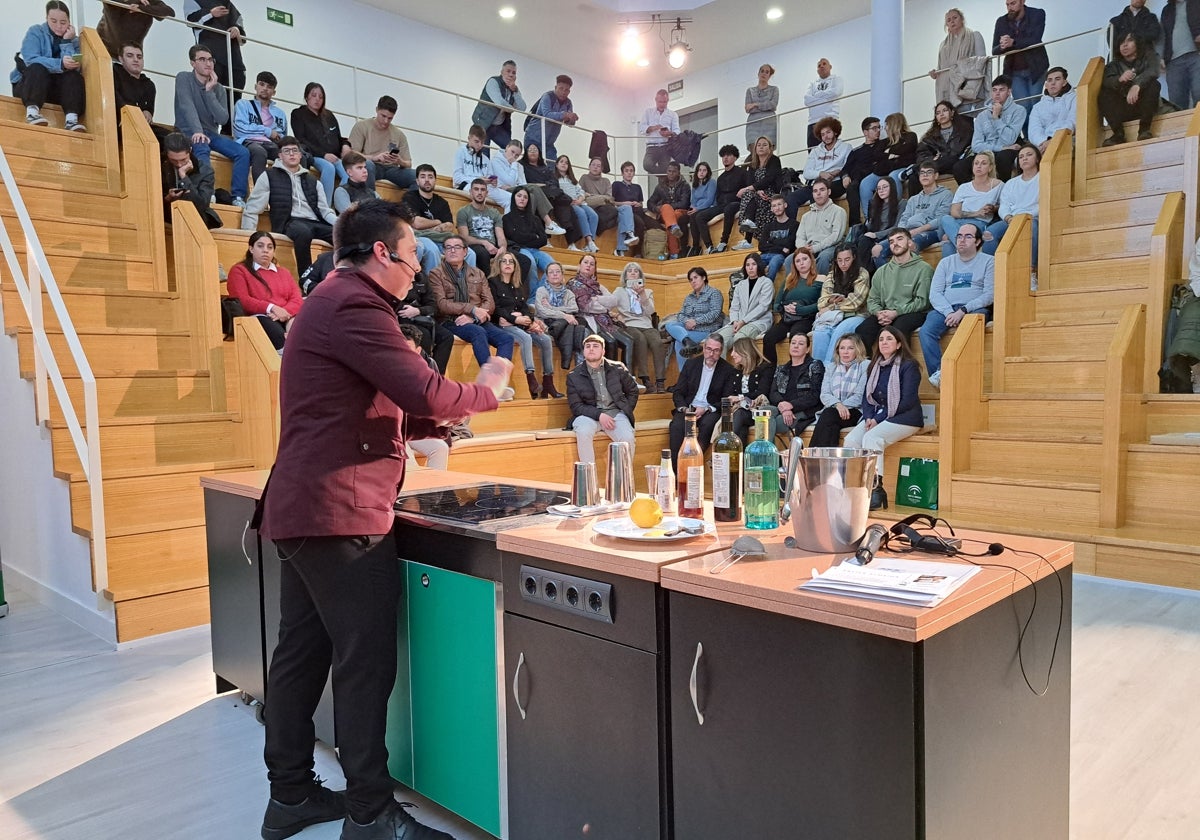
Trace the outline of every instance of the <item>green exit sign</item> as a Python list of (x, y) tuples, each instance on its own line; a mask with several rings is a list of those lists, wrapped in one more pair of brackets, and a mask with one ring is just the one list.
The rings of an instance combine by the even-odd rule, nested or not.
[(293, 26), (293, 17), (292, 13), (282, 11), (270, 8), (267, 8), (266, 12), (268, 21), (288, 26)]

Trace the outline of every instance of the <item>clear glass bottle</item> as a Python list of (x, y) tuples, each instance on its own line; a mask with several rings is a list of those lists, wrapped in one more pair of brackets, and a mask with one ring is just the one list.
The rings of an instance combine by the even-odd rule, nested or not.
[(747, 528), (764, 530), (777, 528), (779, 524), (780, 495), (779, 490), (779, 455), (770, 437), (769, 426), (771, 415), (770, 410), (754, 410), (755, 441), (746, 448), (744, 458), (745, 490), (745, 523)]
[(724, 397), (722, 403), (721, 431), (712, 445), (712, 472), (714, 520), (721, 522), (740, 522), (742, 517), (742, 443), (733, 430), (732, 417), (734, 406), (741, 398), (735, 397)]
[(677, 497), (678, 515), (682, 517), (703, 518), (704, 488), (704, 455), (697, 437), (695, 410), (689, 407), (685, 415), (685, 433), (677, 457)]
[(671, 461), (671, 454), (669, 449), (662, 449), (660, 455), (660, 463), (658, 469), (655, 493), (655, 497), (664, 513), (670, 512), (673, 506), (674, 476)]

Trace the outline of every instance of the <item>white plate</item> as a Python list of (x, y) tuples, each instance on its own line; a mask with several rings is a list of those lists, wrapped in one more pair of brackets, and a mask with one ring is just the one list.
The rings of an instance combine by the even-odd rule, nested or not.
[[(661, 523), (651, 528), (644, 528), (633, 523), (628, 517), (596, 521), (593, 525), (593, 530), (602, 535), (624, 539), (642, 541), (673, 541), (689, 539), (715, 532), (715, 524), (703, 522), (704, 529), (703, 534), (694, 534), (682, 531), (676, 535), (667, 536), (663, 533), (675, 529), (681, 521), (679, 517), (665, 517)], [(702, 520), (684, 519), (687, 524), (700, 523)]]
[(547, 507), (546, 512), (552, 515), (573, 518), (585, 517), (621, 511), (629, 509), (629, 503), (614, 503), (610, 504), (604, 503), (593, 506), (581, 507), (567, 503)]

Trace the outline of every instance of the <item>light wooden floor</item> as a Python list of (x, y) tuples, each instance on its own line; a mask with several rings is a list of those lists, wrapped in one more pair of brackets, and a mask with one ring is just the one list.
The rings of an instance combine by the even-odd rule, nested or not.
[[(234, 694), (213, 698), (207, 626), (135, 643), (117, 652), (23, 595), (10, 590), (11, 616), (0, 620), (0, 836), (5, 840), (79, 840), (85, 838), (136, 840), (255, 840), (268, 791), (261, 763), (262, 729)], [(1200, 691), (1200, 595), (1078, 576), (1075, 585), (1072, 734), (1071, 837), (1083, 840), (1189, 840), (1200, 836), (1200, 726), (1196, 716)], [(425, 802), (417, 816), (466, 840), (488, 837)], [(318, 772), (339, 787), (343, 781), (331, 751), (319, 749)], [(325, 824), (300, 834), (306, 840), (337, 838), (338, 824)], [(401, 789), (402, 798), (421, 799)]]

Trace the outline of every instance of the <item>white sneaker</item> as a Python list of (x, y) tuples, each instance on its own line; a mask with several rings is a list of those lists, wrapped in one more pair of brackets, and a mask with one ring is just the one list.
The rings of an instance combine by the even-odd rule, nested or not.
[(758, 226), (753, 220), (742, 220), (739, 225), (739, 230), (742, 232), (749, 232), (756, 231)]
[(567, 246), (568, 251), (580, 252), (582, 250), (578, 246), (573, 243)]
[(928, 377), (931, 385), (936, 389), (940, 389), (941, 375), (941, 371), (940, 369)]
[(732, 245), (732, 250), (749, 250), (753, 247), (749, 241), (744, 240), (733, 246)]
[(631, 236), (625, 240), (625, 246), (628, 247), (638, 244), (640, 242), (640, 238), (636, 236)]
[(515, 394), (513, 387), (505, 387), (497, 398), (497, 400), (501, 402), (506, 401), (513, 401)]
[(595, 253), (599, 251), (599, 249), (595, 242), (593, 241), (584, 246), (584, 251), (592, 253)]
[(44, 126), (49, 124), (47, 119), (38, 111), (34, 111), (33, 113), (27, 113), (26, 121), (27, 125)]
[(64, 129), (73, 132), (86, 132), (86, 126), (76, 120), (72, 121), (68, 121), (64, 123)]
[(561, 235), (566, 233), (565, 229), (555, 223), (552, 223), (544, 229), (547, 235)]

